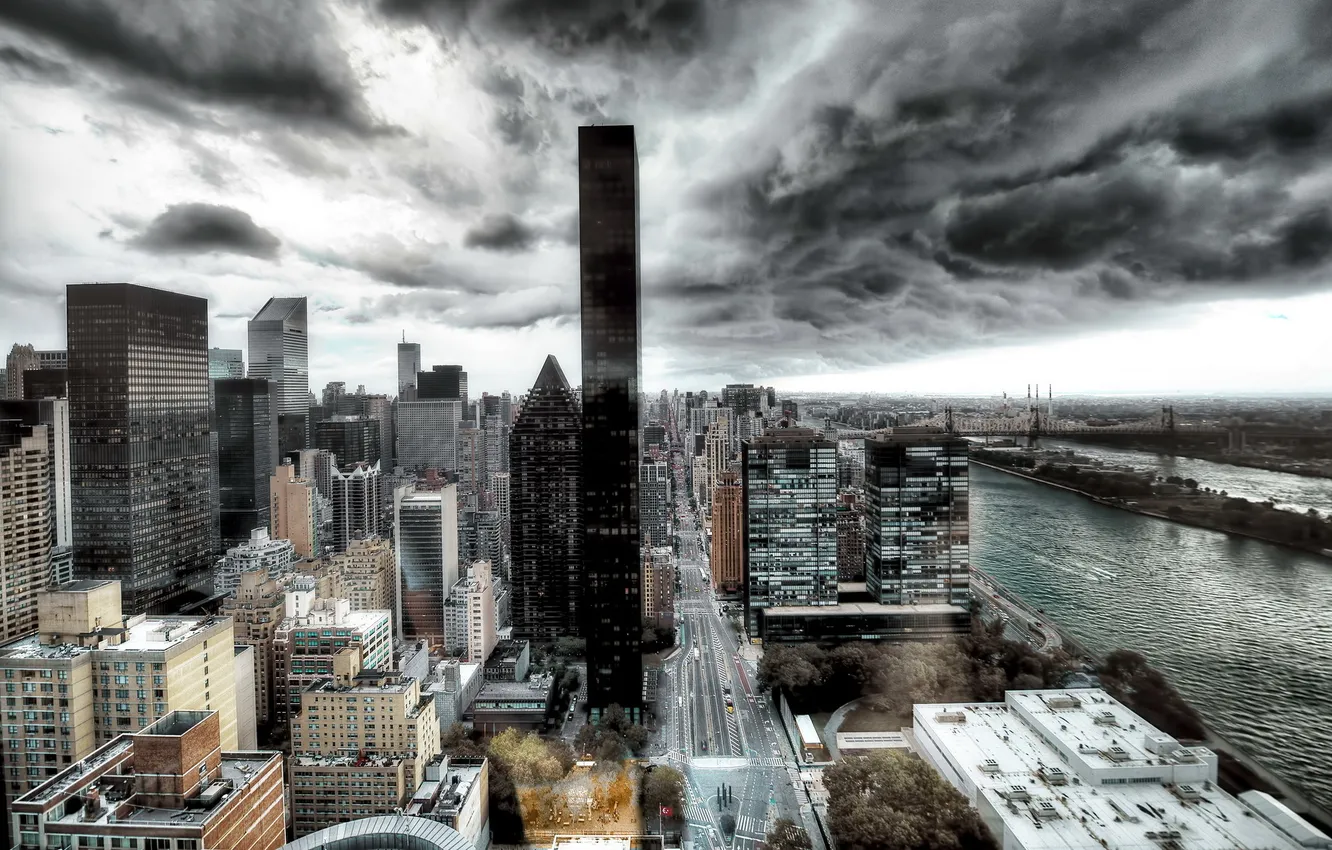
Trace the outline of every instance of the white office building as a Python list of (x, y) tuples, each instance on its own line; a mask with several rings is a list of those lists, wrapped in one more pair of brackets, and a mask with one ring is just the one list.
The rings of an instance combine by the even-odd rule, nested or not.
[(291, 540), (271, 538), (267, 527), (252, 529), (248, 541), (227, 550), (226, 556), (220, 560), (214, 572), (214, 594), (229, 594), (235, 591), (243, 573), (254, 570), (262, 570), (275, 579), (289, 571), (294, 558), (294, 548)]
[(913, 713), (917, 751), (972, 803), (1004, 850), (1218, 850), (1222, 848), (1264, 848), (1268, 850), (1295, 850), (1299, 845), (1241, 801), (1217, 788), (1218, 758), (1209, 748), (1182, 746), (1100, 689), (1008, 691), (1004, 703), (915, 705)]

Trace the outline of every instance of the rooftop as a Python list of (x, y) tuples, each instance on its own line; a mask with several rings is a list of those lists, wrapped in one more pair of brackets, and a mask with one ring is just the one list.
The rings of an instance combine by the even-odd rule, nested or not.
[(486, 765), (485, 759), (472, 759), (456, 760), (439, 756), (426, 766), (426, 777), (413, 794), (412, 799), (403, 812), (409, 815), (415, 815), (455, 809), (467, 800), (473, 788), (477, 787)]
[(544, 699), (548, 697), (554, 686), (553, 677), (545, 677), (538, 675), (534, 675), (526, 682), (487, 681), (482, 687), (477, 697), (477, 701), (488, 699)]
[(847, 602), (826, 606), (776, 606), (765, 609), (765, 616), (851, 616), (897, 614), (950, 614), (965, 613), (966, 609), (957, 606), (945, 604), (887, 605), (870, 602)]
[(399, 678), (383, 679), (378, 671), (364, 670), (358, 675), (356, 685), (339, 685), (334, 679), (325, 678), (314, 681), (305, 690), (310, 693), (357, 695), (384, 694), (405, 694), (416, 680), (409, 676)]
[(136, 621), (132, 617), (127, 629), (105, 629), (106, 635), (123, 634), (125, 638), (118, 644), (105, 644), (99, 647), (84, 647), (74, 644), (42, 644), (37, 634), (15, 640), (0, 646), (0, 659), (31, 659), (71, 657), (94, 651), (121, 652), (164, 651), (229, 623), (231, 618), (223, 616), (156, 616)]
[(390, 755), (346, 756), (331, 756), (298, 754), (291, 757), (291, 761), (297, 766), (304, 767), (386, 767), (395, 766), (402, 762), (402, 757)]

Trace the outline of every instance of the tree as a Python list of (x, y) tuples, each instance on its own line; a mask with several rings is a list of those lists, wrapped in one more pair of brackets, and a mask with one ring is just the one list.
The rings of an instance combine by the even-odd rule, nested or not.
[(728, 836), (733, 836), (736, 829), (736, 822), (734, 817), (728, 813), (723, 813), (719, 821), (722, 832)]
[(1098, 670), (1103, 688), (1161, 730), (1178, 738), (1199, 740), (1205, 738), (1206, 730), (1201, 718), (1159, 671), (1152, 667), (1144, 656), (1131, 650), (1117, 649), (1108, 654)]
[(928, 644), (922, 642), (895, 646), (881, 657), (871, 685), (876, 695), (873, 702), (901, 717), (910, 717), (913, 704), (963, 701), (969, 699), (969, 663), (955, 645), (948, 643)]
[(1196, 479), (1190, 478), (1185, 478), (1183, 481), (1183, 485), (1188, 488), (1194, 490), (1198, 489), (1198, 483)]
[(559, 754), (555, 751), (535, 731), (524, 736), (511, 727), (491, 740), (490, 753), (494, 758), (506, 763), (515, 783), (522, 785), (553, 783), (562, 778), (566, 773)]
[(838, 850), (997, 850), (997, 846), (985, 825), (963, 797), (924, 761), (908, 757), (895, 751), (880, 750), (863, 759), (853, 759), (836, 764), (824, 770), (824, 783), (829, 795), (829, 823)]
[(677, 769), (667, 766), (658, 766), (652, 768), (647, 772), (643, 782), (643, 808), (646, 813), (659, 812), (662, 806), (671, 807), (674, 812), (682, 812), (684, 805), (685, 778)]
[(765, 842), (769, 850), (811, 850), (812, 844), (809, 835), (803, 828), (786, 818), (780, 818), (774, 823), (772, 831), (767, 834)]

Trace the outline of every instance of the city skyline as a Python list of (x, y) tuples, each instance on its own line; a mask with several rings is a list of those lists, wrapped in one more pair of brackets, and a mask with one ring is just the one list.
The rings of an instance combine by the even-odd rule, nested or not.
[[(1264, 342), (1276, 337), (1299, 358), (1327, 355), (1321, 332), (1332, 316), (1325, 272), (1332, 228), (1320, 203), (1326, 84), (1314, 72), (1323, 18), (1297, 3), (1263, 15), (1246, 5), (1076, 9), (1036, 1), (983, 16), (963, 5), (876, 16), (849, 0), (820, 10), (686, 1), (681, 14), (617, 20), (597, 10), (531, 18), (512, 0), (461, 18), (427, 4), (331, 0), (282, 17), (260, 2), (224, 4), (187, 19), (162, 6), (162, 27), (99, 1), (82, 5), (7, 3), (0, 16), (11, 194), (3, 197), (0, 335), (60, 347), (58, 291), (69, 281), (124, 280), (210, 298), (210, 346), (242, 348), (245, 322), (271, 294), (310, 294), (312, 386), (337, 378), (392, 392), (394, 341), (448, 339), (430, 362), (486, 361), (472, 370), (477, 387), (519, 389), (547, 352), (576, 368), (573, 133), (578, 123), (634, 122), (643, 136), (644, 371), (648, 386), (682, 387), (758, 377), (795, 389), (823, 387), (825, 378), (919, 391), (917, 372), (963, 354), (989, 374), (969, 374), (966, 390), (988, 389), (1020, 367), (1026, 346), (1062, 346), (1055, 384), (1078, 390), (1332, 389), (1312, 369), (1286, 378)], [(1180, 359), (1163, 375), (1143, 357), (1115, 372), (1100, 365), (1114, 326), (1151, 337), (1143, 345)], [(292, 46), (289, 55), (227, 35), (260, 27)], [(883, 43), (914, 45), (885, 75)], [(448, 123), (417, 109), (421, 98), (450, 104)], [(1225, 364), (1190, 354), (1226, 337)], [(196, 26), (218, 40), (216, 51), (192, 51)], [(1243, 61), (1221, 62), (1237, 33), (1245, 33)], [(311, 85), (287, 86), (279, 69), (289, 67)], [(80, 26), (101, 9), (108, 26)], [(256, 83), (236, 91), (237, 73)]]

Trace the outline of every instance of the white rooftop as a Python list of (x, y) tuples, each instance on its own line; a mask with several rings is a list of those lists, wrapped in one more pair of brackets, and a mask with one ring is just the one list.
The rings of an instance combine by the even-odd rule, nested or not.
[(1294, 850), (1296, 845), (1242, 803), (1216, 787), (1216, 757), (1204, 747), (1184, 748), (1099, 689), (1056, 691), (1009, 691), (1005, 703), (918, 705), (913, 710), (917, 751), (974, 804), (1006, 850), (1095, 850), (1258, 850)]
[(97, 647), (83, 647), (71, 644), (54, 645), (41, 643), (38, 634), (30, 635), (0, 646), (0, 658), (22, 659), (67, 657), (93, 651), (120, 652), (165, 651), (194, 637), (229, 623), (232, 618), (224, 616), (161, 616), (144, 618), (136, 622), (132, 618), (122, 641), (114, 645), (107, 643)]

